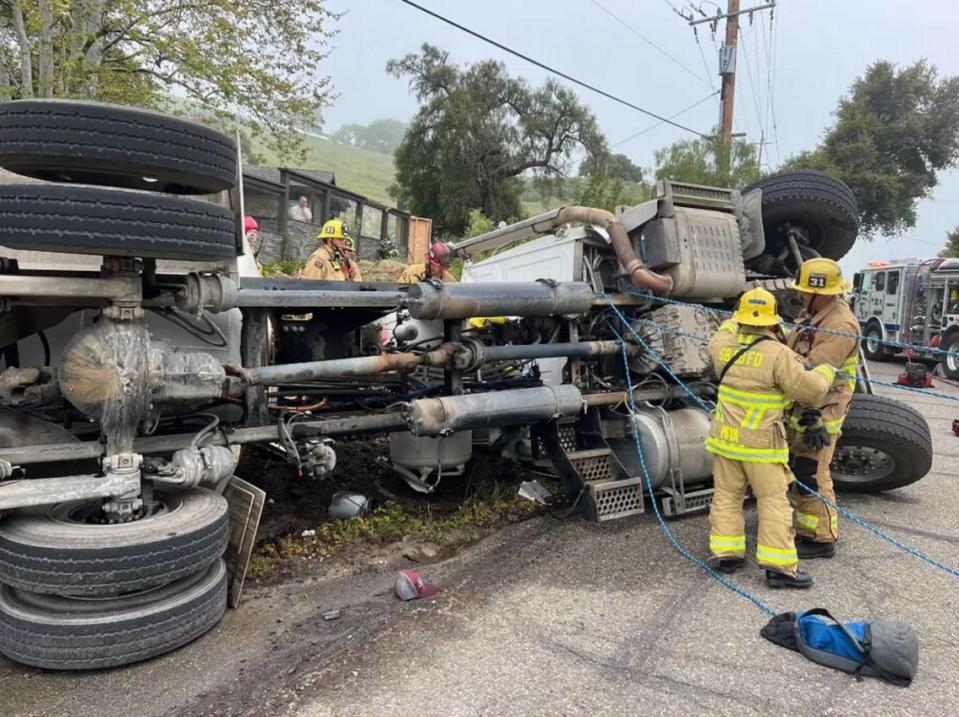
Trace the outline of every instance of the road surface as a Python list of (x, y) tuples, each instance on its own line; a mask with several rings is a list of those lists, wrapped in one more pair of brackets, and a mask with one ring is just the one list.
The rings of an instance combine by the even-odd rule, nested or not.
[[(390, 595), (392, 573), (327, 580), (310, 579), (251, 591), (240, 611), (233, 611), (207, 636), (176, 653), (124, 669), (85, 674), (57, 674), (28, 669), (0, 659), (0, 715), (20, 715), (346, 715), (657, 714), (681, 712), (716, 715), (783, 714), (955, 715), (959, 699), (959, 582), (844, 521), (837, 558), (807, 563), (818, 583), (810, 592), (768, 590), (756, 566), (736, 574), (735, 581), (781, 611), (824, 606), (843, 618), (900, 618), (913, 623), (921, 638), (920, 676), (909, 689), (854, 678), (816, 665), (759, 637), (766, 615), (675, 554), (650, 515), (598, 526), (575, 519), (538, 518), (505, 530), (427, 571), (443, 587), (436, 599), (401, 605)], [(930, 421), (936, 454), (931, 474), (915, 485), (880, 496), (843, 496), (843, 505), (906, 541), (952, 565), (959, 565), (959, 491), (955, 490), (959, 441), (950, 430), (959, 402), (904, 394)], [(705, 515), (672, 522), (677, 537), (694, 551), (703, 551), (707, 527)], [(891, 380), (902, 364), (874, 366), (876, 376)], [(319, 613), (334, 606), (344, 609), (340, 621), (324, 622)], [(747, 532), (755, 535), (755, 510), (750, 508)]]

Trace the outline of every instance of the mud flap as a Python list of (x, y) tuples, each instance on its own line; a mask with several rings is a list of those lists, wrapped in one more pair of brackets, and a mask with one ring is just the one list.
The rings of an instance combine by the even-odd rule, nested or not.
[(255, 542), (258, 528), (266, 500), (266, 493), (259, 488), (233, 475), (223, 493), (229, 504), (230, 537), (224, 558), (229, 571), (228, 600), (229, 606), (235, 609), (239, 605), (243, 584)]

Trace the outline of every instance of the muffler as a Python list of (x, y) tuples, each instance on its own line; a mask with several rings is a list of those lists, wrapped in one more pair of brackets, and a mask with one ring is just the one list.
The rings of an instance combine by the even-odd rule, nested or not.
[(575, 386), (559, 385), (455, 396), (422, 399), (411, 402), (403, 411), (411, 432), (417, 436), (443, 436), (466, 430), (535, 423), (567, 415), (575, 415), (583, 411), (585, 403), (581, 393)]

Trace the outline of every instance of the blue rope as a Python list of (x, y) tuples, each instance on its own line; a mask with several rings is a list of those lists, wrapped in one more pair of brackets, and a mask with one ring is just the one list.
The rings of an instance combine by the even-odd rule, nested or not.
[[(730, 317), (734, 315), (733, 311), (679, 300), (662, 296), (636, 292), (623, 292), (627, 295), (639, 297), (662, 303), (689, 307), (699, 309), (725, 317)], [(912, 350), (935, 354), (956, 355), (956, 352), (951, 352), (947, 350), (918, 344), (905, 343), (889, 339), (880, 339), (878, 343), (906, 350)], [(820, 333), (857, 339), (859, 341), (871, 340), (863, 335), (816, 327), (816, 332)], [(795, 328), (808, 328), (810, 325), (785, 321), (781, 321), (782, 325)]]
[[(648, 496), (653, 507), (656, 519), (673, 548), (683, 557), (696, 565), (733, 592), (748, 600), (770, 616), (776, 616), (778, 612), (757, 596), (736, 584), (714, 569), (705, 561), (688, 551), (678, 540), (669, 527), (661, 513), (657, 502), (639, 437), (639, 430), (632, 432), (637, 454), (639, 458)], [(628, 390), (628, 404), (630, 412), (634, 414), (639, 411), (635, 402), (634, 389), (630, 373), (627, 343), (610, 323), (610, 329), (620, 342)], [(624, 326), (629, 327), (621, 315)]]
[[(862, 377), (837, 371), (837, 375), (875, 385), (884, 386), (898, 390), (926, 396), (932, 396), (952, 401), (959, 401), (959, 396), (931, 389), (917, 387), (871, 378)], [(648, 326), (662, 332), (683, 336), (702, 343), (708, 343), (709, 338), (677, 329), (666, 327), (644, 319), (634, 319), (635, 322)]]
[(902, 542), (885, 533), (849, 511), (843, 508), (811, 488), (797, 481), (800, 488), (808, 494), (812, 495), (856, 524), (877, 536), (881, 539), (948, 574), (959, 577), (959, 570), (944, 564), (925, 553)]

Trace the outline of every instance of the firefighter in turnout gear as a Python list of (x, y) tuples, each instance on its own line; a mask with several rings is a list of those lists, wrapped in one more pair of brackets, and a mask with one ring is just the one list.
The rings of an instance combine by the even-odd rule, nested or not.
[[(824, 400), (820, 402), (800, 401), (792, 408), (789, 423), (793, 469), (799, 482), (809, 486), (834, 503), (836, 498), (830, 471), (830, 464), (855, 387), (858, 368), (859, 341), (854, 337), (859, 334), (859, 325), (843, 296), (848, 287), (836, 262), (825, 257), (804, 261), (794, 284), (804, 308), (797, 321), (799, 325), (788, 337), (787, 342), (808, 364), (827, 363), (839, 367), (839, 373)], [(833, 557), (838, 534), (838, 514), (821, 500), (797, 487), (794, 499), (796, 511), (797, 550), (801, 558)]]
[(707, 347), (719, 381), (718, 398), (705, 448), (715, 455), (714, 470), (715, 491), (710, 511), (710, 564), (724, 572), (733, 572), (745, 563), (745, 543), (743, 505), (744, 493), (749, 486), (757, 499), (759, 520), (756, 559), (766, 571), (767, 583), (772, 587), (810, 587), (813, 579), (807, 573), (799, 572), (792, 509), (787, 494), (794, 477), (788, 466), (789, 453), (784, 422), (785, 411), (793, 400), (818, 406), (833, 383), (836, 369), (826, 363), (808, 370), (800, 357), (783, 343), (774, 295), (760, 287), (744, 293), (733, 318), (723, 323)]
[(340, 219), (331, 219), (324, 224), (317, 238), (322, 245), (311, 254), (300, 274), (300, 278), (333, 281), (362, 281), (360, 270), (354, 259), (356, 245), (349, 233), (348, 225)]
[(455, 282), (456, 278), (449, 270), (454, 261), (454, 254), (451, 245), (442, 242), (438, 242), (430, 246), (424, 257), (426, 261), (422, 263), (416, 263), (406, 266), (397, 279), (397, 283), (404, 284), (412, 284), (435, 278), (447, 282)]

